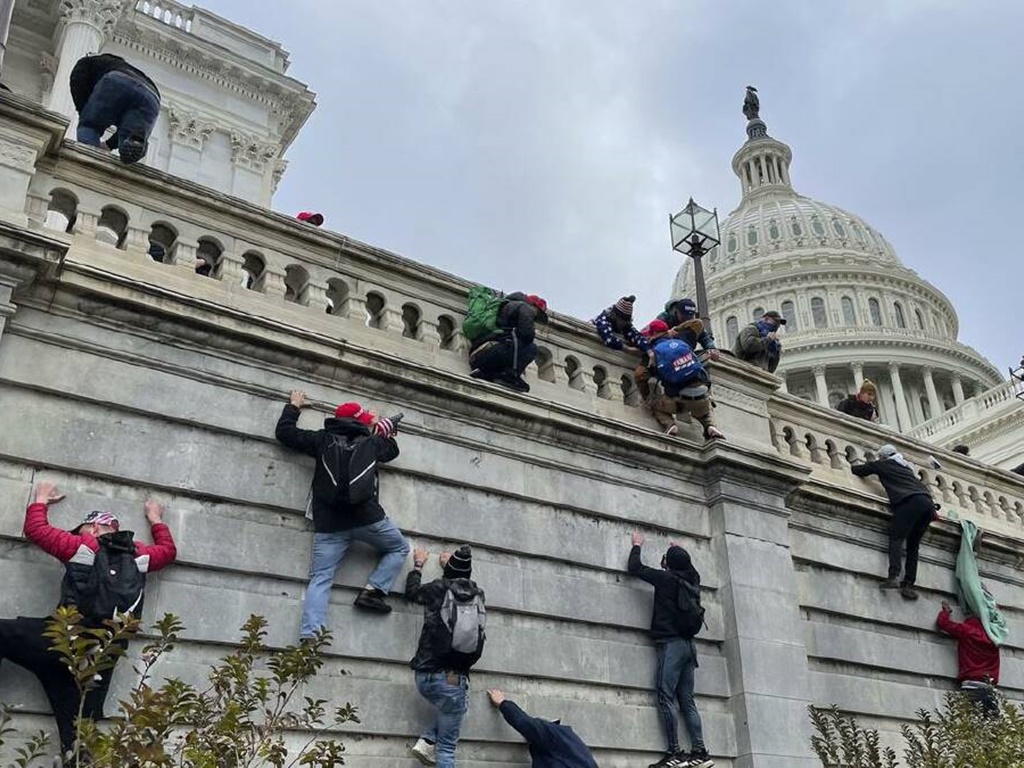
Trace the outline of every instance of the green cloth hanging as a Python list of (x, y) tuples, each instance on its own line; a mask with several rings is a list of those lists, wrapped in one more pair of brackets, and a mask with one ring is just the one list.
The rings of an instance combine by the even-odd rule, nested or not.
[(979, 617), (990, 640), (997, 646), (1002, 645), (1007, 639), (1009, 632), (1005, 618), (998, 608), (995, 600), (982, 584), (974, 551), (974, 544), (978, 534), (978, 526), (969, 520), (961, 519), (962, 537), (956, 567), (957, 594), (962, 608), (971, 614)]

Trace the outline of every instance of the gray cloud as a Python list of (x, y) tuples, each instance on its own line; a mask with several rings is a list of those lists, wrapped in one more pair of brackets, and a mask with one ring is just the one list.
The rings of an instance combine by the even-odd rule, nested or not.
[(1024, 176), (1020, 134), (1024, 108), (1015, 93), (1024, 5), (1011, 2), (739, 2), (568, 0), (413, 0), (268, 3), (205, 0), (208, 8), (277, 40), (292, 52), (292, 72), (319, 94), (317, 111), (289, 153), (290, 167), (275, 202), (282, 210), (323, 209), (328, 227), (484, 283), (545, 294), (554, 309), (587, 318), (625, 291), (638, 293), (638, 315), (648, 318), (665, 299), (680, 261), (668, 243), (667, 218), (691, 196), (726, 215), (740, 199), (729, 161), (745, 137), (740, 107), (744, 85), (758, 84), (770, 133), (794, 147), (793, 179), (798, 191), (856, 212), (885, 234), (906, 264), (947, 293), (961, 314), (961, 336), (1003, 368), (1024, 353), (1017, 312), (1024, 289), (1024, 267), (1016, 250), (1019, 188)]

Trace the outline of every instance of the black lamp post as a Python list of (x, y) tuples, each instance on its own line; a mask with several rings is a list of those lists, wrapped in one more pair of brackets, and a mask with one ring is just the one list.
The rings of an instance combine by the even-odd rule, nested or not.
[(673, 249), (694, 260), (694, 271), (697, 296), (696, 297), (698, 312), (706, 327), (710, 327), (709, 311), (701, 257), (720, 244), (720, 234), (717, 209), (710, 211), (695, 203), (691, 197), (686, 207), (674, 216), (669, 216), (672, 245)]

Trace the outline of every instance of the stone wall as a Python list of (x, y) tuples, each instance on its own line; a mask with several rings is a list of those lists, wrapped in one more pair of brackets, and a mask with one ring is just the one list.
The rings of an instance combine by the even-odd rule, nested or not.
[[(647, 535), (646, 559), (654, 566), (671, 539), (688, 546), (702, 575), (709, 627), (699, 639), (698, 695), (709, 746), (719, 767), (811, 768), (806, 706), (835, 702), (894, 733), (917, 707), (934, 705), (956, 676), (953, 645), (932, 630), (939, 601), (951, 593), (956, 525), (939, 522), (925, 539), (921, 600), (912, 604), (876, 589), (884, 569), (886, 509), (877, 486), (851, 477), (847, 465), (868, 447), (893, 438), (915, 463), (933, 449), (776, 392), (778, 380), (726, 359), (714, 367), (718, 419), (730, 440), (705, 446), (694, 427), (675, 440), (661, 436), (627, 384), (630, 359), (600, 347), (585, 323), (556, 314), (540, 338), (543, 354), (526, 396), (467, 378), (460, 339), (444, 323), (463, 307), (466, 282), (337, 235), (321, 232), (153, 171), (119, 166), (88, 150), (48, 142), (61, 128), (57, 116), (29, 112), (33, 122), (17, 140), (38, 153), (35, 164), (0, 171), (30, 181), (23, 206), (0, 213), (0, 362), (0, 573), (6, 581), (0, 615), (41, 614), (53, 608), (60, 568), (20, 537), (24, 508), (34, 481), (54, 479), (69, 497), (53, 510), (54, 523), (71, 526), (88, 509), (108, 507), (143, 530), (142, 501), (151, 494), (165, 501), (179, 548), (179, 563), (149, 579), (148, 619), (173, 611), (187, 624), (186, 640), (156, 671), (199, 681), (251, 612), (270, 618), (270, 643), (282, 646), (295, 640), (311, 538), (302, 515), (313, 464), (274, 443), (273, 428), (290, 388), (303, 387), (315, 403), (299, 423), (312, 429), (338, 401), (357, 399), (383, 412), (404, 411), (400, 456), (382, 475), (382, 503), (415, 544), (436, 551), (465, 542), (474, 547), (474, 575), (489, 597), (489, 641), (472, 683), (471, 707), (460, 748), (460, 765), (525, 764), (525, 749), (485, 701), (485, 687), (501, 686), (528, 709), (572, 723), (592, 745), (602, 767), (652, 763), (661, 746), (652, 688), (655, 655), (647, 636), (651, 589), (623, 574), (632, 530)], [(354, 613), (350, 604), (372, 563), (369, 553), (356, 549), (339, 571), (329, 615), (335, 643), (311, 694), (359, 706), (362, 722), (341, 733), (356, 768), (415, 765), (404, 751), (427, 716), (408, 669), (420, 626), (420, 611), (394, 596), (395, 613), (383, 618)], [(1023, 600), (1015, 570), (1024, 523), (1024, 486), (1017, 477), (941, 451), (943, 472), (922, 471), (940, 501), (986, 528), (981, 568), (1017, 630)], [(221, 235), (226, 249), (214, 279), (196, 276), (186, 261), (157, 263), (145, 256), (144, 224), (158, 219)], [(36, 682), (8, 664), (0, 674), (0, 698), (23, 705), (19, 727), (50, 726)], [(43, 229), (47, 195), (55, 188), (70, 190), (83, 206), (70, 233)], [(110, 204), (130, 214), (120, 247), (99, 240), (89, 212)], [(267, 271), (249, 291), (232, 278), (245, 248), (259, 248)], [(1016, 630), (1004, 658), (1004, 687), (1014, 698), (1024, 698)], [(118, 667), (111, 703), (133, 683), (129, 663)], [(12, 100), (0, 95), (0, 115), (20, 126)]]

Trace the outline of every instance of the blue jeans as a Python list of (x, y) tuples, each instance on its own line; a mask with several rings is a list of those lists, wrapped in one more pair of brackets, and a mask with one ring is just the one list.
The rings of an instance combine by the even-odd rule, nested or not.
[(159, 113), (160, 101), (157, 95), (148, 87), (135, 78), (122, 72), (113, 71), (106, 74), (98, 81), (80, 113), (77, 137), (79, 142), (98, 147), (102, 146), (101, 136), (106, 129), (112, 125), (116, 126), (117, 132), (108, 142), (108, 146), (113, 150), (119, 136), (130, 135), (143, 139), (148, 139)]
[(488, 381), (504, 375), (521, 376), (529, 364), (535, 360), (538, 354), (538, 348), (535, 342), (524, 343), (519, 340), (517, 334), (513, 331), (505, 338), (486, 343), (469, 357), (470, 368), (480, 370)]
[(683, 718), (693, 751), (703, 751), (705, 747), (700, 716), (695, 704), (694, 693), (695, 670), (698, 665), (695, 647), (693, 640), (680, 638), (670, 641), (657, 643), (657, 676), (656, 680), (658, 709), (667, 743), (667, 752), (673, 753), (679, 751), (677, 724), (678, 712), (682, 711)]
[(309, 582), (305, 591), (300, 637), (304, 638), (313, 636), (325, 624), (330, 594), (336, 570), (342, 561), (352, 541), (360, 541), (376, 549), (382, 556), (368, 580), (370, 586), (387, 594), (401, 569), (410, 550), (410, 545), (396, 525), (390, 519), (386, 518), (370, 525), (329, 533), (314, 533)]
[(436, 673), (415, 672), (415, 678), (418, 691), (435, 709), (437, 714), (434, 722), (421, 733), (421, 737), (436, 745), (437, 768), (454, 768), (456, 749), (463, 719), (468, 709), (468, 675), (442, 672)]

